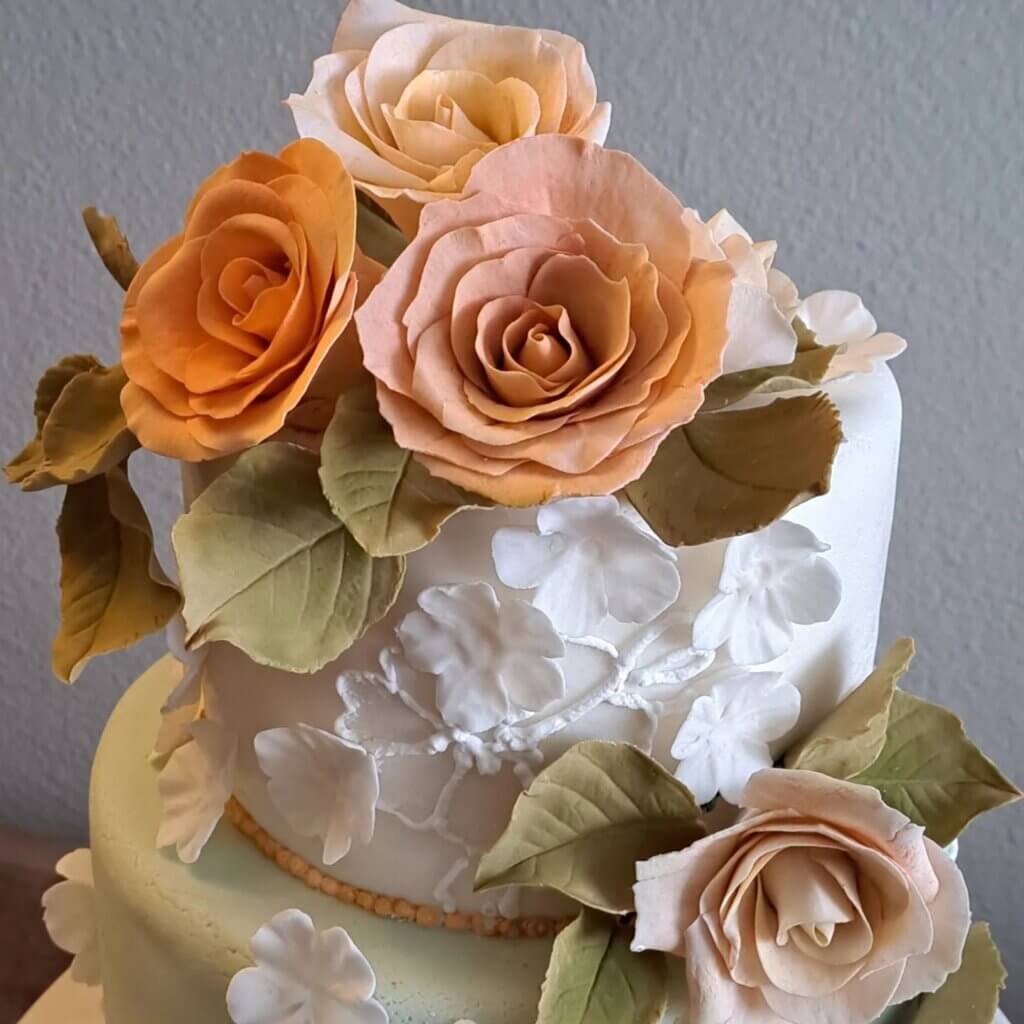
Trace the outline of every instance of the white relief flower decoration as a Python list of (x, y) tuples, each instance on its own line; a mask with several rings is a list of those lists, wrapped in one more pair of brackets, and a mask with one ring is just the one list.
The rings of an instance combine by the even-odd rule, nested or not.
[(876, 320), (864, 305), (860, 297), (850, 291), (828, 290), (818, 292), (805, 298), (796, 309), (795, 315), (814, 333), (819, 344), (829, 346), (840, 346), (840, 350), (833, 359), (825, 380), (833, 380), (850, 375), (871, 373), (879, 361), (887, 361), (901, 354), (908, 345), (902, 337), (888, 332), (878, 333)]
[(72, 980), (85, 985), (98, 986), (101, 982), (94, 882), (91, 853), (89, 849), (78, 849), (62, 857), (55, 867), (64, 880), (55, 884), (44, 893), (42, 899), (44, 923), (51, 940), (57, 947), (74, 956), (71, 968)]
[(699, 612), (693, 627), (693, 645), (699, 649), (716, 650), (725, 644), (734, 664), (746, 666), (765, 664), (784, 654), (792, 644), (794, 624), (805, 625), (829, 621), (841, 599), (841, 581), (834, 567), (821, 554), (830, 549), (807, 528), (781, 519), (762, 531), (733, 539), (728, 546), (719, 585), (719, 593)]
[(492, 587), (484, 582), (430, 587), (417, 597), (420, 610), (408, 613), (397, 630), (407, 660), (416, 669), (436, 675), (436, 705), (446, 723), (476, 734), (515, 717), (542, 710), (565, 695), (565, 681), (558, 661), (566, 653), (563, 642), (544, 613), (519, 599), (499, 600)]
[(162, 712), (174, 711), (186, 706), (199, 704), (202, 696), (202, 672), (208, 655), (208, 646), (204, 644), (193, 650), (189, 650), (185, 641), (187, 628), (182, 614), (178, 612), (172, 617), (165, 630), (165, 638), (169, 653), (180, 665), (181, 677), (165, 702)]
[(734, 671), (721, 677), (711, 688), (710, 692), (694, 702), (671, 747), (671, 755), (679, 761), (675, 776), (690, 789), (698, 803), (707, 804), (720, 793), (730, 803), (737, 803), (752, 774), (773, 765), (770, 743), (785, 736), (798, 722), (801, 704), (800, 692), (792, 685), (781, 681), (779, 674), (770, 672), (748, 673)]
[(181, 860), (190, 864), (196, 861), (223, 814), (225, 804), (232, 795), (237, 753), (237, 737), (220, 723), (209, 719), (201, 719), (191, 726), (192, 740), (174, 751), (158, 778), (158, 790), (161, 802), (161, 819), (156, 842), (158, 848), (174, 845)]
[(353, 842), (369, 844), (374, 832), (376, 806), (380, 790), (377, 766), (373, 757), (360, 747), (348, 743), (332, 733), (302, 723), (290, 728), (277, 728), (258, 733), (254, 745), (260, 768), (269, 779), (267, 787), (271, 802), (292, 829), (302, 836), (323, 838), (323, 860), (326, 865), (334, 864), (348, 854)]
[(662, 613), (678, 598), (681, 583), (674, 553), (624, 510), (616, 498), (605, 496), (562, 499), (538, 509), (536, 531), (517, 527), (499, 529), (493, 537), (492, 552), (497, 575), (505, 585), (517, 589), (536, 589), (532, 604), (542, 611), (559, 631), (572, 637), (594, 633), (609, 614), (619, 622), (646, 624)]
[(194, 703), (175, 708), (166, 707), (161, 711), (160, 724), (149, 759), (150, 764), (162, 769), (173, 752), (192, 740), (192, 727), (200, 715), (201, 704)]
[(376, 979), (371, 966), (344, 929), (337, 927), (318, 932), (311, 918), (297, 909), (289, 909), (280, 913), (255, 933), (250, 944), (256, 966), (243, 969), (232, 978), (227, 991), (227, 1011), (233, 1024), (387, 1024), (388, 1016), (382, 1005), (374, 998)]

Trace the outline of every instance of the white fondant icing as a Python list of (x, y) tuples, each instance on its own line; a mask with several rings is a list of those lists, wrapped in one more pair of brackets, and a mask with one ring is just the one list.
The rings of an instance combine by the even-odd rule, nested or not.
[(161, 823), (156, 839), (157, 848), (175, 845), (179, 858), (186, 863), (194, 863), (223, 815), (225, 803), (232, 796), (238, 745), (236, 735), (220, 722), (203, 718), (191, 725), (192, 739), (173, 752), (159, 775), (158, 786), (162, 809)]
[(749, 666), (767, 664), (785, 653), (793, 642), (794, 624), (807, 625), (829, 621), (841, 599), (842, 585), (838, 572), (821, 554), (830, 548), (806, 528), (782, 519), (759, 532), (733, 539), (728, 546), (719, 583), (719, 591), (697, 616), (693, 629), (694, 645), (700, 649), (715, 650), (725, 645), (734, 664)]
[(829, 368), (827, 379), (831, 380), (854, 374), (871, 373), (877, 362), (885, 362), (901, 354), (907, 347), (906, 340), (893, 333), (878, 333), (875, 319), (855, 293), (838, 290), (819, 291), (806, 297), (794, 312), (808, 328), (815, 333), (817, 342), (822, 345), (840, 347)]
[(561, 633), (581, 637), (597, 631), (608, 614), (620, 622), (645, 624), (656, 618), (677, 600), (681, 586), (674, 554), (635, 517), (626, 514), (616, 497), (566, 498), (537, 510), (536, 530), (509, 526), (495, 531), (492, 547), (496, 573), (504, 585), (521, 590), (535, 590), (531, 603), (544, 612)]
[(268, 794), (278, 811), (299, 835), (320, 837), (323, 841), (322, 860), (329, 866), (345, 857), (354, 842), (365, 845), (372, 840), (379, 787), (376, 761), (361, 748), (347, 743), (332, 733), (301, 723), (293, 727), (283, 727), (265, 731), (255, 737), (255, 748), (260, 767), (268, 778)]
[(419, 594), (419, 609), (405, 616), (397, 631), (405, 656), (414, 668), (436, 676), (436, 706), (447, 724), (476, 734), (508, 721), (514, 721), (546, 708), (565, 694), (565, 681), (558, 660), (563, 656), (566, 648), (545, 614), (516, 598), (500, 601), (489, 583), (475, 583), (430, 587)]
[(229, 1016), (235, 1024), (388, 1024), (388, 1014), (375, 998), (376, 979), (371, 966), (344, 929), (337, 927), (318, 932), (311, 918), (300, 910), (288, 909), (277, 914), (252, 937), (250, 947), (257, 966), (243, 969), (233, 977), (228, 987), (226, 999)]
[(736, 805), (751, 775), (774, 764), (770, 744), (788, 734), (799, 720), (801, 699), (799, 691), (774, 672), (749, 673), (733, 669), (718, 679), (709, 692), (694, 702), (671, 747), (671, 755), (679, 761), (674, 775), (689, 788), (698, 803), (707, 805), (719, 794)]
[(89, 849), (77, 849), (67, 854), (57, 862), (56, 871), (64, 880), (53, 885), (43, 894), (42, 901), (44, 923), (51, 940), (57, 947), (73, 956), (71, 975), (76, 982), (90, 986), (101, 985), (100, 955), (96, 913), (95, 890), (91, 853)]
[[(538, 769), (582, 739), (601, 738), (634, 742), (674, 769), (670, 746), (694, 700), (710, 690), (716, 672), (732, 663), (726, 646), (713, 655), (691, 642), (690, 622), (717, 595), (728, 543), (718, 542), (675, 552), (683, 588), (676, 602), (649, 624), (638, 626), (608, 617), (592, 635), (563, 641), (564, 696), (539, 712), (473, 734), (438, 713), (436, 677), (409, 664), (396, 642), (396, 629), (408, 614), (417, 612), (420, 593), (438, 585), (487, 584), (501, 605), (523, 594), (506, 586), (495, 572), (491, 547), (496, 531), (514, 527), (537, 533), (537, 510), (467, 510), (447, 524), (436, 542), (409, 556), (406, 582), (393, 610), (335, 664), (311, 676), (288, 675), (255, 665), (227, 645), (212, 644), (205, 676), (206, 695), (240, 737), (236, 794), (256, 821), (309, 862), (352, 884), (421, 903), (441, 902), (465, 911), (496, 909), (495, 896), (471, 892), (473, 852), (492, 843), (506, 825), (513, 802)], [(843, 581), (843, 601), (828, 621), (794, 628), (791, 646), (771, 666), (803, 695), (800, 730), (819, 719), (872, 668), (893, 504), (900, 431), (900, 396), (887, 366), (871, 374), (847, 378), (828, 387), (843, 416), (844, 442), (838, 454), (830, 493), (791, 510), (785, 520), (805, 526), (830, 547), (828, 559)], [(381, 792), (374, 838), (366, 847), (354, 846), (336, 870), (322, 862), (322, 841), (297, 835), (272, 803), (251, 742), (258, 733), (302, 721), (363, 746), (379, 761)], [(546, 895), (525, 891), (523, 913), (558, 912)], [(447, 637), (457, 645), (465, 642), (466, 631), (451, 625)]]

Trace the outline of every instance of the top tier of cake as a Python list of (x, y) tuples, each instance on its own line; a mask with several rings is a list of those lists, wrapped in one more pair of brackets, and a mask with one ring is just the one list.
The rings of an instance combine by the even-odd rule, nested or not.
[[(842, 412), (844, 435), (829, 494), (797, 507), (780, 523), (753, 536), (672, 551), (651, 535), (634, 511), (606, 498), (556, 503), (545, 510), (466, 511), (449, 522), (436, 543), (409, 557), (406, 581), (394, 609), (338, 661), (315, 675), (297, 676), (258, 666), (229, 645), (213, 644), (205, 665), (208, 713), (238, 737), (235, 795), (262, 828), (306, 860), (349, 884), (414, 903), (510, 916), (558, 911), (549, 895), (509, 891), (473, 894), (472, 881), (478, 855), (504, 830), (515, 800), (539, 769), (581, 739), (627, 740), (651, 752), (671, 770), (678, 768), (673, 742), (694, 701), (732, 673), (771, 672), (801, 691), (800, 725), (820, 719), (872, 668), (894, 500), (901, 424), (900, 392), (884, 365), (872, 374), (840, 381), (827, 389)], [(186, 467), (186, 498), (202, 489), (218, 466), (205, 464)]]

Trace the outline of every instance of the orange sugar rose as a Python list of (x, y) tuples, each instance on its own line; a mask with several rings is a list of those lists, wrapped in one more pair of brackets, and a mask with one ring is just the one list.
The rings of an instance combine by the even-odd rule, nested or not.
[(200, 186), (185, 215), (183, 232), (160, 246), (142, 266), (127, 292), (121, 326), (123, 366), (129, 380), (120, 397), (129, 425), (145, 449), (189, 462), (211, 459), (255, 445), (276, 433), (324, 373), (340, 374), (359, 355), (353, 332), (343, 337), (352, 317), (357, 294), (356, 207), (353, 182), (341, 160), (328, 148), (310, 139), (288, 145), (278, 156), (250, 151), (217, 171)]

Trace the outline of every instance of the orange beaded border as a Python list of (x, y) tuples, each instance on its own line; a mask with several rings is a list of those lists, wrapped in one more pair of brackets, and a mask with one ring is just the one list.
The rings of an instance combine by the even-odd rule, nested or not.
[(572, 917), (558, 918), (539, 916), (508, 918), (477, 913), (446, 912), (438, 906), (421, 904), (355, 887), (324, 873), (279, 842), (263, 829), (236, 798), (232, 797), (225, 806), (225, 816), (265, 857), (312, 889), (318, 890), (327, 896), (382, 918), (410, 922), (424, 928), (442, 927), (453, 932), (470, 932), (485, 938), (551, 938), (572, 921)]

